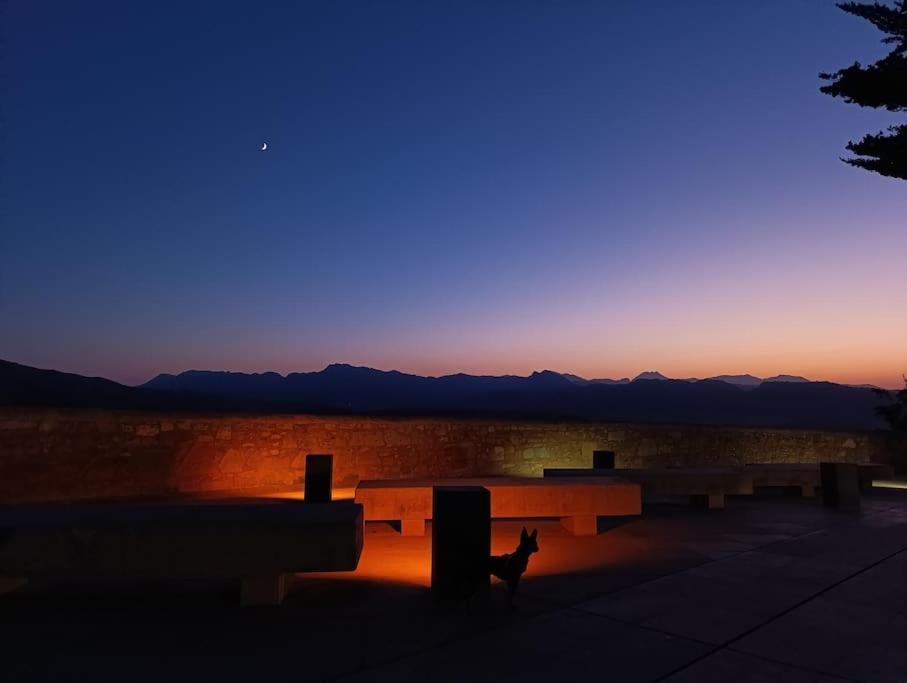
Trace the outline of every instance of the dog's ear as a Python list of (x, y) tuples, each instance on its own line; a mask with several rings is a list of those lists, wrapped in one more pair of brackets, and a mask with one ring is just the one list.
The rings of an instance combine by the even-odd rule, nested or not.
[(531, 534), (530, 536), (531, 540), (536, 540), (537, 538), (537, 529), (534, 529)]
[(526, 528), (524, 527), (523, 526), (521, 533), (520, 539), (523, 541), (528, 540), (529, 536)]

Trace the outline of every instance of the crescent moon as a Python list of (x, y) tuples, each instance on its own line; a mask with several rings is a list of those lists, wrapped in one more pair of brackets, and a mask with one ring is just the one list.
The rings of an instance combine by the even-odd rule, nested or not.
[(266, 151), (268, 146), (267, 143), (263, 143), (260, 151)]

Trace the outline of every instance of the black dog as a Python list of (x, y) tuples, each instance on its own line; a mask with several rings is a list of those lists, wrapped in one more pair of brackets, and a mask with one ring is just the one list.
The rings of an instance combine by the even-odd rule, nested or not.
[(527, 569), (530, 556), (533, 553), (538, 552), (539, 548), (537, 542), (537, 529), (533, 530), (530, 535), (524, 526), (521, 532), (520, 543), (513, 553), (489, 557), (489, 570), (490, 574), (505, 582), (508, 588), (508, 601), (511, 606), (521, 577)]

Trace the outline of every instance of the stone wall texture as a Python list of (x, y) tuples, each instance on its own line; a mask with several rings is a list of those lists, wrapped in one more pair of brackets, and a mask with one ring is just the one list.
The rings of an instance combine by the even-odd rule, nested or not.
[(360, 479), (438, 476), (511, 475), (538, 476), (545, 466), (590, 466), (593, 449), (615, 450), (618, 467), (767, 462), (817, 462), (823, 460), (858, 462), (891, 462), (897, 449), (887, 432), (843, 432), (729, 427), (425, 418), (399, 419), (361, 417), (205, 415), (0, 409), (0, 502), (89, 499), (131, 496), (167, 496), (182, 493), (291, 490), (302, 486), (306, 453), (334, 453), (334, 486), (354, 486)]

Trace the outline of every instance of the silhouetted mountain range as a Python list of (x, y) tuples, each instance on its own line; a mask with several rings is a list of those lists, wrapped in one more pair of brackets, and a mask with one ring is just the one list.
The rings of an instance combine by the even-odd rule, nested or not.
[(741, 375), (721, 375), (711, 378), (712, 379), (736, 385), (742, 387), (755, 387), (760, 385), (764, 380), (760, 378), (747, 374)]
[(880, 400), (870, 389), (782, 376), (764, 380), (750, 375), (727, 375), (706, 379), (670, 379), (652, 370), (629, 380), (589, 379), (550, 371), (535, 372), (528, 376), (476, 376), (464, 374), (430, 377), (333, 363), (321, 371), (282, 375), (272, 372), (258, 374), (192, 370), (177, 375), (161, 374), (140, 387), (129, 387), (104, 379), (87, 377), (0, 361), (0, 404), (91, 408), (214, 411), (344, 413), (395, 415), (507, 416), (511, 417), (778, 426), (832, 429), (869, 429), (886, 427), (873, 413)]
[(237, 398), (183, 391), (162, 391), (151, 388), (126, 386), (106, 379), (36, 368), (0, 360), (0, 405), (11, 405), (62, 408), (157, 410), (241, 411), (259, 412), (288, 410), (311, 412), (325, 412), (327, 407), (300, 403), (287, 405), (247, 398)]

